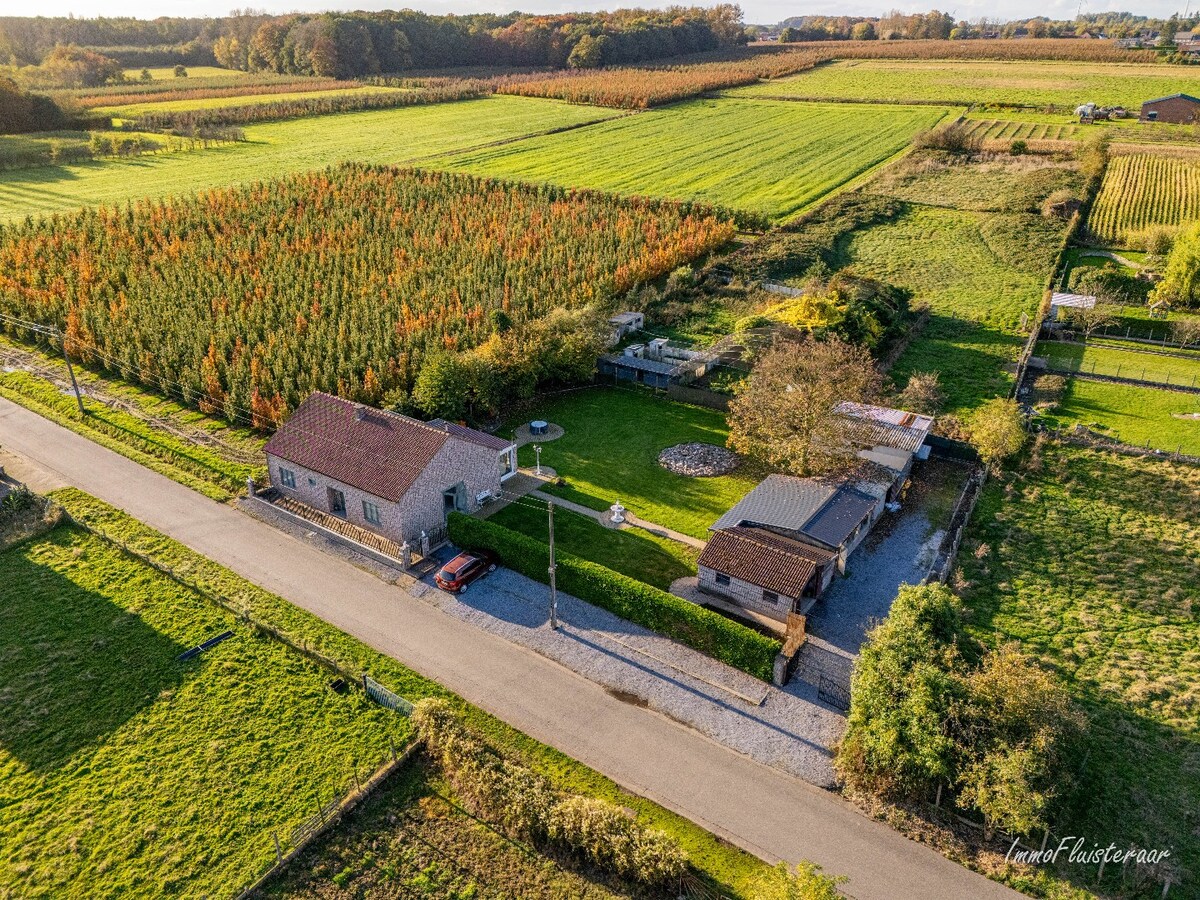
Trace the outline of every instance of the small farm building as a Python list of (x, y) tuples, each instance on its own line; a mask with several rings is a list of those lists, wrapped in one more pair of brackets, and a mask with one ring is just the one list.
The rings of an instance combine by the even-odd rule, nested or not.
[(1070, 309), (1092, 309), (1097, 301), (1095, 296), (1066, 293), (1052, 293), (1049, 317), (1049, 322), (1058, 322), (1062, 316), (1069, 315)]
[(712, 353), (694, 350), (674, 344), (666, 339), (659, 338), (644, 344), (639, 343), (628, 346), (619, 354), (605, 354), (597, 363), (600, 374), (612, 377), (620, 381), (630, 381), (661, 389), (673, 384), (685, 384), (703, 376), (717, 363), (717, 356)]
[(285, 496), (398, 542), (417, 543), (423, 533), (440, 532), (450, 511), (472, 512), (500, 490), (501, 483), (517, 471), (516, 447), (507, 440), (442, 420), (424, 422), (399, 414), (367, 407), (320, 392), (310, 395), (265, 445), (272, 487)]
[(758, 527), (733, 526), (714, 533), (698, 560), (699, 586), (706, 592), (727, 597), (742, 607), (785, 622), (789, 613), (802, 611), (806, 599), (818, 597), (833, 577), (835, 556), (831, 551)]
[(629, 335), (644, 330), (644, 317), (642, 313), (629, 311), (617, 314), (609, 318), (609, 324), (612, 330), (611, 334), (610, 345), (616, 345)]
[(779, 474), (768, 476), (711, 526), (711, 537), (699, 560), (699, 588), (754, 612), (786, 623), (789, 612), (804, 612), (825, 591), (835, 572), (845, 572), (847, 561), (888, 506), (898, 498), (908, 480), (914, 458), (927, 456), (926, 442), (934, 419), (899, 409), (844, 402), (836, 411), (850, 421), (847, 436), (861, 460), (852, 472), (840, 478), (802, 478)]
[(1159, 98), (1144, 102), (1141, 109), (1140, 122), (1156, 122), (1180, 124), (1190, 124), (1200, 121), (1200, 99), (1187, 94), (1179, 93)]

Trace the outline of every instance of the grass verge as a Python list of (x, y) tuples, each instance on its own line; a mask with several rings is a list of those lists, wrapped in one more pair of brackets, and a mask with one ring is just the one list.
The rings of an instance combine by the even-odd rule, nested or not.
[[(0, 681), (3, 685), (0, 747), (0, 881), (20, 897), (107, 897), (235, 893), (274, 860), (272, 829), (283, 837), (312, 814), (320, 802), (353, 787), (356, 765), (364, 778), (411, 732), (408, 721), (352, 690), (340, 695), (328, 690), (329, 671), (239, 622), (235, 616), (81, 528), (62, 526), (0, 554)], [(180, 653), (228, 630), (234, 634), (199, 657), (179, 662)]]
[(52, 384), (26, 372), (14, 371), (0, 374), (0, 395), (42, 416), (213, 499), (224, 502), (234, 498), (244, 486), (247, 478), (259, 476), (262, 467), (229, 461), (217, 453), (155, 428), (133, 415), (85, 399), (86, 415), (80, 414), (74, 397), (64, 394)]

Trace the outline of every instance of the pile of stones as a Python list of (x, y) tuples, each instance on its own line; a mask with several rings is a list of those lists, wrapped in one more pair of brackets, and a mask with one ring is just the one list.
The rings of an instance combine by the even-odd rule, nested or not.
[(704, 443), (693, 442), (676, 445), (663, 450), (658, 457), (658, 463), (671, 472), (690, 477), (713, 477), (728, 474), (738, 467), (740, 460), (737, 454), (723, 447)]

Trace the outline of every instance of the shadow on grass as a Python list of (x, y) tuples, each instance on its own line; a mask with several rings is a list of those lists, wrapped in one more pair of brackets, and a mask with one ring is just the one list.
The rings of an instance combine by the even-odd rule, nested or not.
[(946, 397), (946, 408), (959, 411), (973, 410), (992, 398), (1006, 394), (1012, 379), (1005, 369), (1017, 356), (1023, 339), (1018, 335), (992, 324), (938, 314), (933, 314), (923, 330), (900, 356), (890, 372), (898, 387), (903, 387), (914, 372), (938, 372)]
[(182, 681), (187, 668), (175, 659), (186, 648), (145, 624), (143, 620), (96, 593), (80, 587), (66, 575), (31, 558), (32, 548), (47, 540), (67, 548), (73, 541), (73, 531), (62, 527), (42, 541), (23, 545), (0, 555), (0, 696), (0, 746), (31, 769), (48, 770), (60, 766), (82, 748), (98, 743)]

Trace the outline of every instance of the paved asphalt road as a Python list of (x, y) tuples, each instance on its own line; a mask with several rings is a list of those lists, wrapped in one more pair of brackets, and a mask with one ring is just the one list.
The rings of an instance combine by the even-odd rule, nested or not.
[(844, 891), (860, 900), (985, 900), (1020, 896), (865, 817), (838, 797), (735, 752), (656, 713), (621, 702), (600, 687), (549, 660), (449, 616), (341, 560), (229, 507), (215, 502), (0, 397), (0, 445), (52, 475), (111, 504), (421, 672), (517, 728), (591, 766), (632, 791), (652, 799), (767, 860), (813, 860), (830, 873), (850, 876)]

